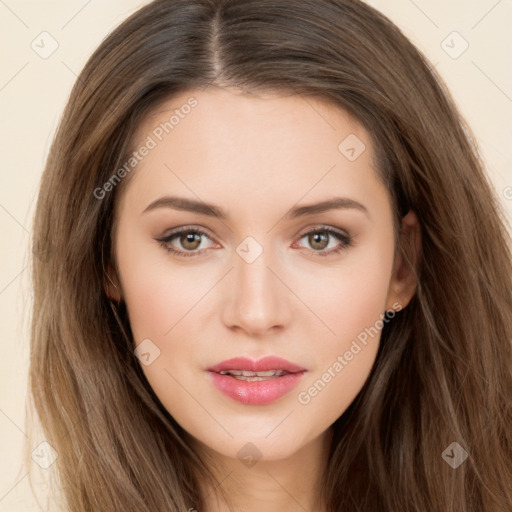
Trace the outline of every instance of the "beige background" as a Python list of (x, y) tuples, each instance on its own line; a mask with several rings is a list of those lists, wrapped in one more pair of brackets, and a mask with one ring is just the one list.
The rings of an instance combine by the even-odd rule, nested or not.
[[(29, 271), (27, 267), (27, 248), (38, 184), (49, 145), (71, 87), (86, 60), (108, 32), (145, 2), (134, 0), (89, 1), (81, 0), (41, 2), (16, 0), (0, 0), (0, 38), (3, 49), (0, 73), (1, 154), (0, 193), (1, 260), (0, 275), (0, 323), (2, 335), (0, 366), (0, 512), (39, 511), (30, 491), (26, 469), (20, 466), (21, 447), (26, 440), (34, 448), (44, 439), (35, 435), (30, 439), (25, 432), (25, 404), (28, 355), (28, 332), (30, 304)], [(475, 133), (497, 193), (501, 199), (508, 217), (512, 222), (512, 58), (512, 2), (505, 0), (375, 0), (370, 3), (390, 17), (435, 65), (449, 87), (456, 102)], [(45, 30), (59, 44), (57, 50), (45, 60), (30, 45), (41, 45), (41, 37), (45, 37), (45, 49), (50, 48), (50, 36), (39, 36)], [(35, 466), (42, 481), (39, 489), (44, 496), (44, 481), (52, 472)], [(454, 59), (467, 43), (467, 50)]]

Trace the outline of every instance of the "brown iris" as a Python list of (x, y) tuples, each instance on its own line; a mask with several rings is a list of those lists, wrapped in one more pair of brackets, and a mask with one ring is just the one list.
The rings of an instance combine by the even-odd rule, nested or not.
[(196, 233), (190, 232), (185, 232), (180, 235), (180, 242), (185, 249), (194, 250), (200, 245), (201, 239), (201, 235)]
[(312, 247), (319, 250), (323, 250), (328, 244), (329, 236), (327, 233), (323, 232), (316, 232), (314, 233), (310, 233), (308, 236), (308, 240)]

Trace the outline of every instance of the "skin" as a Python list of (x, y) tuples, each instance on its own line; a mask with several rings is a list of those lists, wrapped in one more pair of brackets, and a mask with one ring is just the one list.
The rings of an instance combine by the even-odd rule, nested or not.
[[(376, 324), (386, 310), (405, 308), (416, 290), (414, 271), (394, 246), (391, 198), (373, 169), (373, 143), (362, 125), (343, 110), (317, 98), (286, 95), (246, 95), (235, 89), (207, 88), (177, 95), (146, 117), (134, 136), (138, 148), (153, 130), (193, 96), (199, 104), (138, 164), (117, 204), (114, 248), (117, 271), (110, 267), (111, 282), (105, 284), (108, 297), (125, 300), (136, 345), (149, 338), (161, 354), (143, 371), (159, 399), (174, 418), (192, 436), (194, 447), (222, 465), (217, 478), (229, 495), (236, 511), (317, 511), (323, 508), (318, 496), (320, 476), (330, 445), (331, 425), (346, 410), (364, 384), (375, 361), (381, 332), (372, 338), (334, 378), (306, 404), (298, 401), (298, 393), (309, 389), (350, 347), (360, 333)], [(244, 405), (226, 397), (212, 385), (205, 368), (236, 355), (257, 359), (274, 354), (308, 369), (299, 386), (270, 405)], [(210, 202), (225, 210), (229, 217), (224, 220), (162, 206), (143, 213), (148, 205), (165, 194)], [(336, 195), (351, 198), (367, 207), (367, 213), (354, 208), (338, 209), (289, 220), (282, 218), (290, 209), (323, 201)], [(177, 236), (167, 245), (196, 255), (182, 258), (168, 252), (156, 238), (166, 236), (175, 228), (188, 225), (208, 232), (196, 241)], [(413, 259), (420, 249), (420, 231), (416, 215), (411, 210), (401, 223)], [(352, 162), (337, 147), (350, 134), (355, 134), (367, 148)], [(235, 251), (248, 235), (254, 238), (264, 251), (250, 264)], [(341, 245), (338, 239), (321, 231), (324, 225), (350, 235), (354, 243), (335, 255), (317, 256)], [(247, 467), (236, 454), (250, 441), (263, 456), (254, 466)], [(207, 511), (225, 510), (225, 504), (209, 498)], [(325, 234), (323, 239), (303, 235), (314, 228)]]

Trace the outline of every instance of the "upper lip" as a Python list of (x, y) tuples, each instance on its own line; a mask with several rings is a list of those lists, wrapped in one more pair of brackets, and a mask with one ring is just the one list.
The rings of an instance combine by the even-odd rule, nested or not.
[(254, 360), (244, 357), (237, 357), (223, 361), (206, 369), (209, 371), (219, 373), (223, 371), (233, 370), (257, 372), (276, 370), (283, 370), (289, 373), (295, 373), (305, 371), (305, 368), (299, 366), (279, 357), (273, 356), (267, 356), (258, 360)]

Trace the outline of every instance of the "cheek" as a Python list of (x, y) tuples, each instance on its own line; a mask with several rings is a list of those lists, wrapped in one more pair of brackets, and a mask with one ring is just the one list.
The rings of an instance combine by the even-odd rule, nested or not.
[(124, 258), (119, 258), (119, 266), (123, 278), (123, 290), (126, 302), (135, 344), (146, 338), (153, 338), (163, 340), (172, 337), (174, 329), (178, 329), (181, 322), (186, 320), (187, 314), (193, 314), (193, 308), (199, 303), (213, 283), (213, 278), (207, 271), (195, 269), (192, 271), (183, 267), (176, 266), (171, 268), (165, 254), (157, 259), (152, 261), (141, 251), (139, 255), (134, 252)]
[(324, 339), (331, 342), (318, 346), (319, 351), (323, 348), (330, 352), (335, 348), (341, 350), (367, 328), (371, 328), (381, 319), (386, 307), (393, 262), (393, 245), (384, 237), (373, 245), (367, 244), (347, 253), (344, 259), (334, 267), (327, 269), (319, 269), (317, 273), (308, 277), (305, 301), (326, 326)]
[(346, 411), (363, 387), (375, 362), (379, 346), (382, 329), (384, 322), (380, 307), (382, 300), (370, 300), (363, 294), (358, 297), (351, 296), (346, 308), (341, 307), (336, 317), (332, 317), (330, 325), (337, 335), (325, 336), (322, 343), (315, 343), (313, 354), (315, 364), (313, 369), (296, 393), (296, 402), (303, 413), (314, 419), (314, 423), (325, 428), (330, 425)]
[(184, 389), (184, 385), (196, 395), (198, 390), (192, 389), (187, 380), (192, 366), (199, 368), (200, 350), (195, 347), (202, 329), (197, 324), (197, 313), (200, 309), (202, 300), (207, 299), (207, 294), (214, 282), (211, 271), (197, 270), (192, 271), (184, 267), (175, 266), (171, 267), (165, 255), (157, 261), (149, 261), (144, 251), (137, 253), (133, 250), (128, 257), (119, 258), (118, 264), (123, 280), (123, 288), (134, 344), (147, 347), (142, 351), (150, 354), (149, 360), (140, 359), (142, 369), (151, 387), (167, 409), (173, 414), (179, 412), (178, 416), (188, 418), (189, 414), (193, 417), (197, 412)]
[(204, 353), (198, 346), (207, 337), (198, 317), (202, 307), (208, 304), (209, 294), (219, 278), (208, 264), (201, 268), (197, 267), (193, 269), (170, 263), (167, 253), (162, 248), (162, 254), (155, 253), (149, 258), (147, 248), (138, 251), (133, 246), (131, 251), (119, 252), (118, 265), (122, 277), (123, 293), (127, 308), (129, 320), (135, 346), (145, 346), (144, 352), (150, 352), (149, 362), (141, 358), (141, 367), (150, 385), (169, 410), (186, 407), (188, 403), (180, 393), (180, 384), (185, 382), (192, 366), (196, 369), (202, 368)]
[[(382, 329), (385, 324), (384, 314), (393, 260), (393, 244), (384, 240), (381, 245), (359, 251), (354, 258), (347, 257), (342, 267), (331, 278), (329, 286), (323, 294), (310, 292), (310, 301), (318, 315), (329, 328), (322, 337), (322, 342), (315, 343), (312, 355), (315, 366), (314, 370), (298, 391), (297, 401), (303, 409), (324, 424), (331, 424), (347, 409), (362, 388), (369, 375), (378, 351)], [(328, 284), (319, 278), (318, 283)]]

